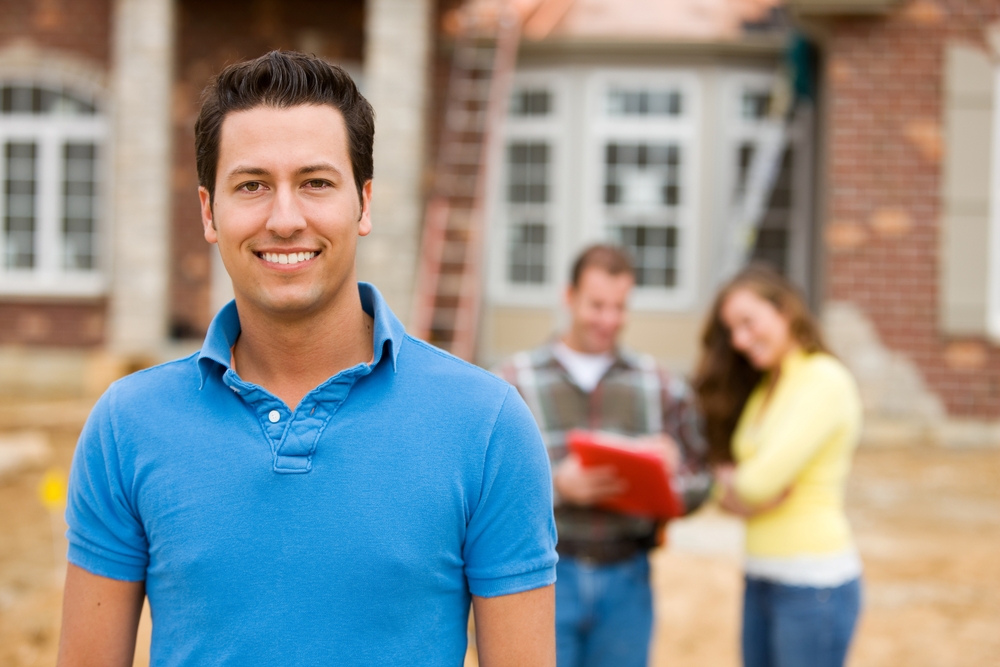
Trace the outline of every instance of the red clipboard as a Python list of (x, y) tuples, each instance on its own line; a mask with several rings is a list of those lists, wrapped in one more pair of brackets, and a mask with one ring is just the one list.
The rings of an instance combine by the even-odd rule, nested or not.
[(599, 507), (621, 513), (662, 520), (683, 516), (683, 501), (673, 488), (668, 470), (659, 451), (636, 445), (634, 440), (598, 431), (572, 430), (567, 435), (568, 448), (579, 457), (584, 467), (607, 466), (614, 467), (618, 475), (627, 481), (628, 487), (624, 492), (600, 502)]

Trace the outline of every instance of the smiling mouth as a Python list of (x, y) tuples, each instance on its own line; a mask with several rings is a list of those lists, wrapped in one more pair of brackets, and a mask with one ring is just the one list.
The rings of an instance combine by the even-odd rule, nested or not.
[(321, 253), (318, 251), (313, 251), (311, 252), (285, 253), (261, 252), (254, 253), (260, 258), (267, 262), (277, 264), (296, 264), (311, 260)]

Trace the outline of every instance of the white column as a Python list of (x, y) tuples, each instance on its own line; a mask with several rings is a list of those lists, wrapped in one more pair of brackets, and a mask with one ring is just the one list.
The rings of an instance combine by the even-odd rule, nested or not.
[(366, 0), (366, 50), (364, 68), (365, 95), (375, 109), (376, 121), (372, 215), (373, 232), (359, 242), (358, 263), (359, 278), (374, 283), (403, 322), (408, 323), (418, 257), (423, 204), (421, 184), (424, 161), (426, 123), (425, 118), (428, 95), (432, 5), (431, 0)]
[(114, 14), (113, 111), (113, 242), (109, 340), (112, 351), (125, 354), (145, 353), (155, 355), (161, 350), (167, 336), (170, 202), (171, 184), (171, 102), (174, 20), (173, 0), (117, 0)]

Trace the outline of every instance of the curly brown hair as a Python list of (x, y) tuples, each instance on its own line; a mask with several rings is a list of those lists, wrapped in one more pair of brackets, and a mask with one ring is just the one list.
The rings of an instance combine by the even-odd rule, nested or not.
[(790, 333), (805, 352), (829, 352), (818, 325), (797, 288), (778, 272), (766, 265), (753, 264), (744, 269), (722, 287), (716, 297), (702, 333), (701, 355), (693, 382), (705, 422), (706, 437), (709, 443), (711, 460), (718, 462), (732, 461), (731, 439), (742, 411), (752, 391), (762, 379), (764, 372), (754, 368), (744, 356), (733, 348), (729, 330), (721, 319), (721, 311), (727, 297), (737, 289), (748, 289), (774, 305), (789, 322)]

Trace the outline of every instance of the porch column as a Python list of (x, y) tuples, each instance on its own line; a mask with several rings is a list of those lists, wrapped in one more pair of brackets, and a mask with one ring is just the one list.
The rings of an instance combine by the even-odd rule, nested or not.
[(113, 150), (112, 245), (109, 344), (114, 353), (158, 355), (166, 342), (168, 310), (169, 204), (171, 189), (171, 101), (174, 23), (174, 0), (117, 0), (114, 10), (113, 65)]
[(408, 324), (420, 244), (420, 232), (423, 204), (421, 184), (425, 153), (426, 111), (428, 96), (432, 6), (431, 0), (367, 0), (366, 11), (364, 81), (366, 98), (373, 104), (376, 115), (372, 217), (373, 232), (359, 241), (358, 262), (359, 279), (374, 282), (402, 322)]

